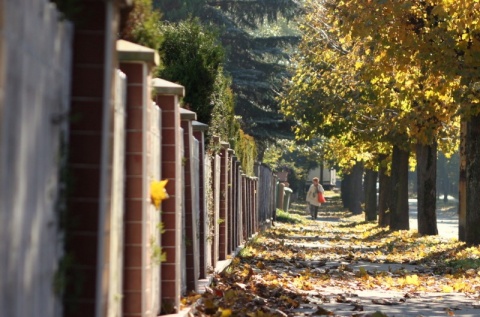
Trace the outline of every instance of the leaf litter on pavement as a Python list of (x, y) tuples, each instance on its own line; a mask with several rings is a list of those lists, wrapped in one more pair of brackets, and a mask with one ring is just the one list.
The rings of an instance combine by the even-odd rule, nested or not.
[[(467, 246), (455, 239), (446, 240), (436, 236), (420, 236), (415, 230), (393, 232), (379, 226), (374, 222), (365, 222), (363, 215), (353, 216), (348, 212), (342, 210), (339, 199), (331, 198), (328, 204), (324, 205), (316, 221), (305, 213), (305, 205), (295, 203), (288, 213), (278, 211), (277, 220), (272, 227), (251, 238), (223, 272), (214, 273), (211, 283), (202, 294), (191, 294), (182, 299), (183, 305), (193, 307), (190, 314), (197, 316), (248, 316), (252, 317), (285, 316), (337, 316), (362, 317), (403, 316), (398, 314), (390, 314), (392, 306), (405, 305), (417, 298), (426, 298), (426, 294), (437, 294), (438, 296), (427, 299), (422, 311), (443, 304), (442, 316), (455, 316), (461, 308), (477, 309), (480, 293), (480, 248)], [(463, 294), (468, 302), (448, 303), (442, 294)], [(360, 298), (359, 294), (374, 294), (369, 298), (364, 296)], [(418, 314), (408, 316), (423, 316), (418, 309)]]

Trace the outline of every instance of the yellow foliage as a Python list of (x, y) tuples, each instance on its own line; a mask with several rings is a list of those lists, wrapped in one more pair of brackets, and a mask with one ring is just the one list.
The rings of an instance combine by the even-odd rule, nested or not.
[(169, 197), (165, 187), (168, 182), (168, 180), (164, 180), (160, 181), (152, 181), (150, 184), (150, 195), (152, 204), (158, 209), (160, 206), (161, 202)]
[(230, 309), (224, 309), (220, 308), (219, 311), (221, 312), (220, 316), (223, 317), (230, 317), (232, 314), (232, 310)]
[(406, 284), (410, 285), (419, 286), (420, 284), (420, 282), (418, 277), (415, 273), (414, 275), (407, 275), (406, 278)]
[(454, 288), (452, 286), (448, 285), (443, 285), (441, 291), (445, 293), (450, 293), (454, 291)]

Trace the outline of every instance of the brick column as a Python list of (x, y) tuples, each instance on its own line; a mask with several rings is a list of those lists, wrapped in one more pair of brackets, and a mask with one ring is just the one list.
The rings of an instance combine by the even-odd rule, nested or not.
[(181, 285), (181, 259), (182, 237), (182, 158), (181, 150), (182, 140), (180, 122), (180, 111), (179, 98), (184, 97), (184, 87), (156, 77), (152, 82), (155, 93), (155, 102), (162, 110), (162, 158), (161, 171), (163, 179), (168, 179), (168, 183), (166, 188), (170, 198), (162, 202), (162, 211), (161, 216), (164, 229), (164, 233), (162, 236), (162, 249), (166, 254), (166, 261), (162, 263), (161, 267), (162, 277), (161, 283), (162, 305), (166, 313), (178, 312), (180, 307)]
[(240, 240), (240, 244), (243, 244), (245, 240), (246, 242), (247, 236), (247, 216), (246, 212), (247, 208), (246, 199), (246, 175), (242, 172), (244, 171), (240, 170), (240, 185), (241, 189), (240, 202), (241, 200), (240, 207), (240, 217), (241, 225)]
[(226, 142), (221, 142), (220, 159), (220, 195), (219, 216), (220, 220), (219, 229), (219, 260), (225, 260), (227, 256), (228, 236), (228, 226), (229, 222), (228, 215), (228, 163), (229, 159), (228, 156), (228, 152), (229, 144)]
[(247, 215), (247, 234), (246, 239), (249, 239), (252, 235), (252, 218), (253, 218), (251, 206), (251, 181), (250, 177), (246, 176), (245, 179), (246, 193), (245, 197), (246, 201), (246, 206), (245, 211)]
[(109, 222), (111, 174), (112, 161), (110, 152), (113, 142), (112, 128), (114, 75), (117, 62), (115, 48), (116, 38), (112, 35), (118, 33), (118, 8), (115, 1), (95, 1), (79, 0), (80, 16), (91, 17), (74, 26), (71, 93), (71, 117), (77, 119), (71, 121), (69, 134), (68, 157), (69, 180), (72, 184), (68, 198), (68, 217), (66, 225), (65, 244), (66, 253), (73, 261), (67, 272), (70, 282), (66, 284), (63, 316), (98, 316), (106, 314), (108, 297), (109, 243)]
[(253, 176), (252, 181), (252, 206), (254, 217), (254, 232), (258, 232), (260, 227), (259, 224), (259, 217), (258, 198), (258, 178)]
[(239, 181), (239, 167), (240, 163), (235, 155), (233, 158), (233, 178), (232, 182), (233, 194), (233, 244), (234, 251), (239, 245), (239, 231), (240, 227), (239, 222), (239, 209), (240, 211), (239, 204), (240, 200), (239, 199), (240, 190)]
[(228, 149), (228, 174), (227, 178), (228, 182), (227, 183), (228, 212), (228, 220), (229, 218), (228, 227), (228, 235), (227, 254), (231, 254), (235, 249), (233, 245), (234, 237), (234, 210), (233, 205), (234, 207), (233, 194), (233, 185), (234, 163), (234, 159), (233, 157), (236, 152), (232, 149)]
[[(211, 230), (213, 237), (211, 244), (211, 264), (213, 268), (215, 268), (219, 259), (220, 249), (220, 233), (220, 201), (221, 185), (220, 187), (221, 179), (221, 160), (220, 155), (214, 154), (212, 158), (211, 171), (212, 179), (212, 183), (211, 187), (212, 191), (212, 203), (213, 201), (211, 221), (214, 222), (209, 224), (213, 227), (209, 230)], [(213, 142), (215, 148), (221, 148), (220, 138), (217, 136), (212, 136)]]
[(198, 193), (199, 197), (198, 224), (198, 242), (199, 246), (198, 250), (199, 266), (199, 278), (203, 279), (207, 276), (206, 267), (205, 249), (207, 241), (206, 239), (205, 224), (207, 220), (206, 209), (206, 199), (205, 176), (205, 132), (208, 128), (208, 125), (202, 123), (197, 121), (192, 122), (193, 133), (194, 137), (199, 141), (199, 173), (198, 177), (199, 183)]
[(127, 100), (126, 107), (127, 113), (126, 122), (125, 167), (126, 171), (125, 196), (124, 279), (123, 313), (124, 317), (156, 316), (160, 311), (159, 299), (160, 295), (155, 292), (156, 286), (151, 282), (158, 279), (159, 269), (151, 258), (152, 250), (152, 243), (159, 243), (159, 233), (154, 231), (157, 224), (153, 221), (156, 212), (150, 208), (149, 184), (152, 180), (150, 175), (152, 171), (151, 158), (151, 141), (159, 142), (159, 140), (150, 140), (150, 118), (155, 107), (150, 98), (151, 93), (150, 84), (151, 80), (150, 73), (153, 66), (158, 64), (158, 54), (153, 50), (127, 41), (119, 40), (117, 46), (121, 69), (127, 77)]
[(197, 168), (198, 163), (194, 161), (194, 140), (192, 123), (196, 118), (196, 113), (186, 109), (180, 108), (181, 122), (181, 126), (183, 130), (184, 156), (183, 168), (184, 170), (184, 218), (185, 216), (184, 239), (185, 255), (186, 285), (187, 291), (195, 291), (197, 288), (197, 284), (199, 277), (198, 271), (199, 267), (198, 249), (197, 230), (196, 226), (198, 222), (197, 215), (197, 210), (195, 210), (196, 198), (196, 193), (198, 186), (195, 181), (196, 177), (195, 173)]
[(272, 178), (272, 185), (271, 183), (272, 192), (275, 194), (271, 195), (271, 220), (272, 222), (276, 221), (276, 209), (277, 203), (276, 201), (278, 194), (277, 184), (279, 183), (278, 178), (276, 175), (275, 173), (274, 176)]

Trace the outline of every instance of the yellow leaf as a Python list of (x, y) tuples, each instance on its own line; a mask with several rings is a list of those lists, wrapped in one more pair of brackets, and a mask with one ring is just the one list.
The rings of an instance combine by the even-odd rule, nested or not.
[(164, 180), (160, 181), (152, 181), (150, 185), (150, 195), (152, 204), (154, 204), (157, 209), (159, 208), (161, 201), (168, 198), (169, 197), (167, 192), (166, 191), (165, 187), (168, 181), (169, 180)]
[(442, 288), (442, 292), (446, 293), (450, 293), (454, 291), (453, 287), (452, 287), (448, 285), (444, 285)]
[(232, 310), (230, 309), (221, 309), (221, 317), (228, 317), (232, 315)]
[(417, 286), (421, 285), (420, 284), (418, 277), (415, 273), (414, 275), (407, 275), (406, 278), (406, 284)]

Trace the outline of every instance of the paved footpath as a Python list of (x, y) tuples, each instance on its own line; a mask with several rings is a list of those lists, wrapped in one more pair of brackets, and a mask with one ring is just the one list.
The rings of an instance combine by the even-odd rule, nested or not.
[[(382, 290), (370, 290), (356, 289), (353, 284), (347, 289), (343, 287), (326, 287), (316, 291), (322, 294), (321, 300), (312, 296), (310, 304), (304, 305), (299, 310), (308, 315), (321, 315), (322, 312), (313, 313), (318, 305), (335, 314), (330, 316), (371, 317), (383, 316), (394, 317), (436, 317), (453, 316), (480, 317), (480, 298), (461, 293), (426, 292), (409, 294), (405, 292)], [(348, 263), (355, 272), (362, 268), (367, 271), (388, 272), (403, 270), (414, 273), (426, 269), (422, 266), (402, 264), (387, 264), (364, 262)], [(439, 236), (446, 239), (458, 238), (458, 216), (455, 211), (439, 211), (437, 215)], [(410, 200), (410, 229), (417, 229), (417, 215), (416, 200)], [(319, 268), (321, 270), (337, 267), (343, 263), (332, 261)], [(335, 219), (320, 219), (316, 222), (321, 233), (322, 223), (326, 221), (331, 222)], [(354, 311), (356, 306), (361, 306), (363, 311)], [(313, 247), (307, 242), (303, 241), (304, 246)], [(378, 310), (386, 315), (375, 314)], [(317, 248), (322, 248), (321, 244), (316, 244)], [(322, 241), (321, 235), (315, 238)], [(324, 248), (329, 247), (325, 244)]]

